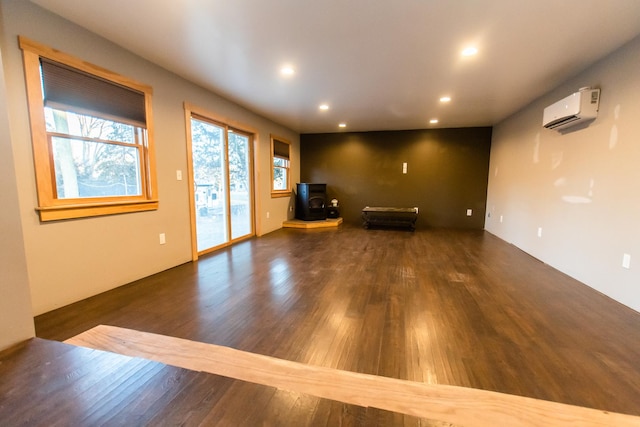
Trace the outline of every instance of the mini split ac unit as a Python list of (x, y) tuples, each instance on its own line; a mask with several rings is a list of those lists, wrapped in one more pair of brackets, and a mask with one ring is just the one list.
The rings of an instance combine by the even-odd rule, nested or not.
[(550, 129), (561, 130), (596, 118), (599, 106), (600, 89), (582, 88), (580, 90), (545, 108), (543, 115), (543, 127)]

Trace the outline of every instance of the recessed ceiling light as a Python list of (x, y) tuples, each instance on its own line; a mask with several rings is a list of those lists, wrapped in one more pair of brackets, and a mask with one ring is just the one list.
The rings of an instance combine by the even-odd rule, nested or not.
[(346, 123), (340, 123), (338, 126), (338, 127), (343, 128), (345, 128), (347, 126)]
[(329, 109), (329, 105), (325, 104), (321, 104), (319, 107), (319, 109), (325, 111)]
[(478, 49), (476, 47), (470, 46), (462, 50), (462, 53), (461, 51), (462, 56), (472, 56), (477, 54), (478, 53)]
[(451, 101), (451, 97), (447, 96), (444, 96), (440, 98), (440, 102), (446, 103)]
[(431, 119), (429, 123), (432, 124), (436, 124), (438, 123), (438, 119)]
[(295, 73), (294, 69), (290, 66), (283, 66), (280, 71), (282, 75), (286, 76), (290, 76), (294, 74)]

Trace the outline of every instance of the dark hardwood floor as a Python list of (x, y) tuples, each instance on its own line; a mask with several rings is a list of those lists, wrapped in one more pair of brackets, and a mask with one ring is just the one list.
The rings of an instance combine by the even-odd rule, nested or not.
[(445, 427), (449, 424), (373, 408), (347, 404), (302, 393), (289, 391), (215, 375), (201, 373), (146, 360), (43, 340), (35, 339), (0, 354), (0, 425), (5, 426), (165, 426), (189, 425), (220, 426), (386, 426), (392, 425), (434, 427)]
[(640, 314), (564, 275), (486, 232), (434, 229), (416, 231), (364, 229), (344, 225), (337, 229), (283, 229), (245, 242), (122, 287), (37, 317), (37, 337), (62, 341), (101, 323), (200, 341), (309, 364), (435, 384), (447, 384), (490, 390), (640, 416)]

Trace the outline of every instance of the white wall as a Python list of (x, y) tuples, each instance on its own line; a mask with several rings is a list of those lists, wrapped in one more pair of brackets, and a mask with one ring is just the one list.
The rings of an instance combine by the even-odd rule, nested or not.
[[(494, 127), (490, 165), (486, 227), (488, 231), (515, 245), (539, 259), (635, 310), (640, 310), (640, 39), (639, 37)], [(587, 127), (563, 134), (540, 127), (544, 107), (586, 86), (601, 87), (601, 100), (598, 118)], [(621, 268), (624, 253), (631, 255), (631, 269)], [(542, 228), (542, 237), (537, 236), (538, 228)]]
[[(11, 142), (14, 154), (15, 177), (19, 196), (19, 215), (24, 234), (24, 245), (34, 314), (39, 314), (189, 261), (191, 257), (190, 228), (187, 180), (176, 181), (176, 170), (187, 171), (185, 121), (183, 105), (185, 101), (230, 120), (236, 125), (244, 125), (258, 131), (257, 164), (260, 185), (256, 190), (257, 204), (258, 234), (264, 234), (279, 228), (288, 215), (289, 199), (270, 199), (270, 134), (274, 133), (288, 138), (292, 143), (292, 183), (299, 179), (299, 135), (170, 73), (91, 33), (27, 1), (19, 0), (0, 0), (3, 15), (2, 28), (7, 98), (11, 111)], [(16, 42), (19, 34), (151, 86), (154, 90), (153, 107), (160, 207), (157, 211), (46, 223), (40, 223), (34, 210), (37, 200), (21, 52)], [(167, 244), (161, 246), (158, 241), (158, 233), (166, 233)], [(265, 218), (268, 210), (271, 218)]]
[(0, 350), (18, 342), (34, 336), (34, 328), (33, 324), (25, 254), (22, 238), (22, 230), (19, 213), (16, 181), (14, 172), (13, 155), (10, 139), (8, 105), (6, 101), (4, 72), (2, 57), (3, 51), (0, 45), (0, 190), (2, 205), (0, 213)]

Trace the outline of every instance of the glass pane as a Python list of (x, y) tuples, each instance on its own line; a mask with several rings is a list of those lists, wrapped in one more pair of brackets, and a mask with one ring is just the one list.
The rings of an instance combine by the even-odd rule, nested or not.
[(54, 132), (67, 134), (71, 136), (78, 136), (113, 141), (123, 142), (132, 144), (136, 143), (134, 135), (135, 127), (131, 125), (64, 111), (46, 107), (45, 112), (46, 128), (48, 132)]
[(274, 157), (273, 161), (274, 165), (274, 166), (283, 167), (288, 167), (289, 165), (289, 161), (285, 159), (281, 158)]
[(57, 197), (60, 199), (129, 196), (142, 194), (141, 182), (139, 151), (137, 147), (57, 137), (52, 137), (52, 145), (56, 178)]
[(229, 168), (232, 240), (252, 233), (252, 221), (250, 196), (251, 192), (250, 165), (250, 159), (249, 155), (250, 143), (248, 136), (229, 131), (228, 136), (229, 146), (228, 150), (229, 154)]
[(224, 157), (224, 128), (192, 118), (191, 122), (192, 134), (192, 152), (195, 189), (196, 217), (197, 251), (202, 251), (224, 243), (228, 241), (227, 225), (226, 192), (226, 173)]
[(274, 167), (273, 174), (274, 179), (273, 186), (273, 190), (288, 190), (287, 185), (287, 169), (280, 167)]

